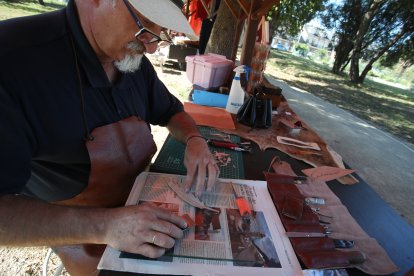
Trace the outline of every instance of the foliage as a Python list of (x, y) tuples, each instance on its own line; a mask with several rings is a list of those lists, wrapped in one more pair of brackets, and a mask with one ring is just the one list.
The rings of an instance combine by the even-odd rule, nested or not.
[(413, 65), (414, 63), (414, 36), (413, 36), (409, 39), (407, 39), (401, 43), (398, 44), (391, 48), (385, 56), (380, 62), (382, 66), (387, 66), (389, 67), (394, 65), (401, 61), (402, 61), (403, 65), (406, 65), (403, 67), (409, 67)]
[(294, 48), (297, 53), (301, 56), (305, 57), (308, 54), (309, 50), (309, 46), (306, 44), (302, 43), (298, 43), (294, 45), (295, 48)]
[(328, 58), (328, 51), (324, 49), (318, 49), (316, 53), (317, 58), (321, 60), (323, 60), (327, 58)]
[[(408, 42), (412, 40), (414, 36), (414, 2), (411, 0), (389, 0), (387, 1), (347, 0), (339, 4), (329, 4), (322, 16), (322, 21), (327, 28), (336, 28), (336, 36), (338, 40), (338, 44), (335, 48), (336, 52), (336, 59), (332, 70), (335, 74), (341, 72), (352, 58), (350, 77), (353, 82), (362, 83), (375, 62), (388, 52), (389, 57), (388, 62), (392, 59), (396, 62), (414, 54)], [(366, 61), (366, 65), (363, 69), (361, 74), (359, 74), (359, 67), (360, 57)]]
[(289, 0), (281, 0), (279, 5), (273, 6), (269, 11), (267, 15), (267, 20), (269, 20), (270, 31), (272, 37), (276, 32), (283, 37), (293, 37), (297, 35), (301, 30), (304, 24), (312, 20), (319, 11), (323, 10), (324, 5), (327, 0), (305, 0), (301, 1)]
[(366, 10), (368, 1), (358, 0), (353, 0), (349, 1), (345, 1), (341, 3), (332, 2), (326, 6), (325, 10), (319, 15), (323, 24), (327, 29), (336, 30), (334, 40), (335, 38), (338, 42), (335, 48), (336, 56), (332, 71), (337, 74), (343, 71), (349, 62), (350, 60), (350, 54), (353, 48), (353, 39), (357, 32), (364, 10)]

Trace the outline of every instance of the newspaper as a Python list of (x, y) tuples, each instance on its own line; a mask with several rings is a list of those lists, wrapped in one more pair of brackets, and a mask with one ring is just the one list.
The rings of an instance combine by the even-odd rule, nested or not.
[[(98, 266), (99, 269), (153, 274), (188, 275), (304, 275), (268, 192), (266, 182), (262, 181), (219, 179), (212, 192), (204, 192), (199, 199), (210, 208), (204, 209), (196, 208), (181, 200), (168, 185), (169, 181), (173, 181), (180, 185), (184, 180), (184, 176), (143, 172), (137, 178), (126, 205), (133, 205), (145, 202), (152, 202), (160, 207), (165, 208), (179, 215), (188, 214), (196, 223), (191, 229), (185, 230), (184, 238), (176, 242), (175, 246), (159, 259), (150, 259), (137, 255), (120, 252), (108, 246)], [(236, 204), (236, 195), (247, 199), (253, 211), (251, 216), (242, 216)]]

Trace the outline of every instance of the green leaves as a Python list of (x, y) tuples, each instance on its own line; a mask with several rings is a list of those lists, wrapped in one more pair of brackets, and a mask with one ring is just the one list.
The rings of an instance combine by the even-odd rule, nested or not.
[(301, 30), (304, 24), (310, 21), (316, 16), (317, 12), (322, 11), (327, 0), (305, 0), (301, 1), (289, 0), (281, 0), (280, 5), (276, 6), (269, 10), (266, 18), (270, 21), (270, 25), (271, 37), (276, 32), (283, 36), (296, 36)]

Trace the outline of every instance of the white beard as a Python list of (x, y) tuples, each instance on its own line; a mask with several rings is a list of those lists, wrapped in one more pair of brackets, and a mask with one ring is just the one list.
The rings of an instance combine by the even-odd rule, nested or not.
[(135, 42), (129, 42), (126, 47), (126, 48), (130, 50), (125, 56), (122, 60), (116, 61), (114, 63), (115, 67), (120, 71), (124, 73), (132, 73), (138, 70), (139, 70), (141, 63), (144, 51), (145, 51), (145, 47), (144, 45), (134, 41)]

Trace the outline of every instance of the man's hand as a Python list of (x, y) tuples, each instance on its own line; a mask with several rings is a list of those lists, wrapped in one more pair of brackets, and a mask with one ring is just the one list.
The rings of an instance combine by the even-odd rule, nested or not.
[(83, 208), (60, 206), (29, 198), (25, 196), (7, 195), (0, 197), (0, 245), (5, 246), (55, 246), (75, 244), (108, 244), (117, 249), (134, 253), (138, 253), (151, 258), (159, 257), (165, 253), (166, 249), (174, 247), (175, 239), (181, 239), (183, 235), (182, 229), (187, 227), (185, 220), (166, 210), (149, 203), (132, 206), (116, 208)]
[(205, 140), (201, 137), (193, 137), (187, 142), (184, 160), (184, 164), (187, 169), (187, 177), (184, 183), (186, 191), (189, 192), (194, 181), (196, 184), (195, 192), (196, 196), (200, 196), (202, 192), (206, 189), (206, 176), (208, 176), (207, 185), (207, 191), (211, 191), (219, 175), (219, 169), (214, 158), (209, 149)]
[(185, 143), (186, 143), (186, 148), (184, 160), (184, 164), (187, 169), (187, 177), (185, 183), (185, 188), (187, 192), (191, 189), (192, 184), (196, 182), (196, 187), (195, 191), (197, 196), (200, 196), (202, 192), (206, 189), (206, 177), (208, 178), (207, 183), (207, 190), (210, 191), (213, 187), (219, 174), (219, 169), (214, 158), (209, 149), (205, 140), (201, 136), (197, 127), (193, 119), (185, 112), (179, 112), (171, 118), (168, 124), (168, 128), (173, 136), (177, 139)]
[(181, 239), (183, 236), (183, 229), (187, 227), (185, 220), (166, 210), (149, 203), (144, 204), (113, 209), (110, 209), (105, 217), (105, 226), (106, 230), (105, 243), (119, 250), (128, 252), (141, 254), (147, 257), (154, 258), (162, 256), (166, 250), (173, 247), (175, 243), (175, 239)]

